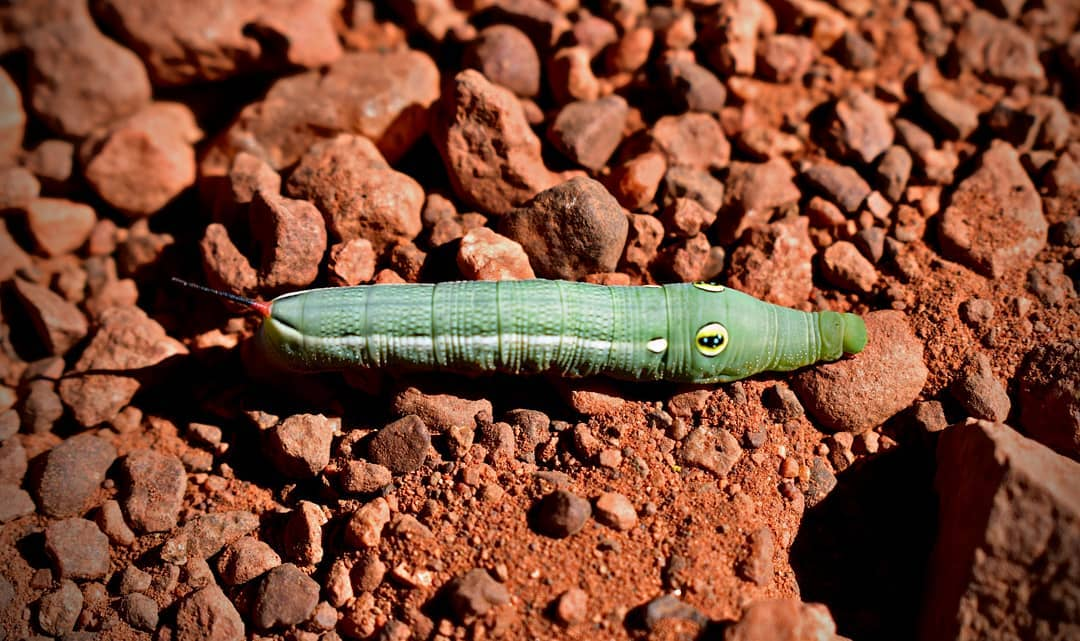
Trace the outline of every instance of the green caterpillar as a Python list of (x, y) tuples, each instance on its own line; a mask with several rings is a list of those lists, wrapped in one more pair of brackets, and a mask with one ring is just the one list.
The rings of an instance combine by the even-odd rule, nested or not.
[(648, 286), (608, 286), (553, 280), (372, 285), (309, 290), (286, 294), (266, 304), (226, 295), (260, 311), (265, 316), (256, 343), (272, 362), (293, 370), (312, 371), (380, 368), (521, 374), (552, 371), (570, 377), (601, 375), (620, 379), (712, 383), (734, 381), (764, 371), (786, 371), (860, 352), (867, 342), (864, 322), (858, 315), (828, 311), (809, 313), (770, 304), (734, 290), (707, 283)]

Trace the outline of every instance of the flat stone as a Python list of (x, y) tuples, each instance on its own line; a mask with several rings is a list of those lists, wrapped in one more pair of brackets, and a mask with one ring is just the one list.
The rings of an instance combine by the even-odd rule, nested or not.
[(154, 532), (167, 531), (176, 527), (187, 484), (187, 476), (179, 458), (148, 449), (131, 451), (124, 459), (121, 467), (127, 481), (122, 505), (128, 520), (135, 529), (142, 532)]
[(59, 518), (82, 515), (90, 507), (105, 478), (106, 472), (116, 458), (116, 449), (107, 441), (89, 433), (82, 433), (67, 439), (46, 453), (39, 473), (35, 476), (31, 486), (43, 514)]
[(255, 626), (263, 630), (281, 626), (288, 626), (300, 624), (309, 618), (317, 605), (320, 589), (320, 585), (289, 562), (271, 569), (262, 580), (256, 593), (253, 606), (252, 616)]
[(45, 550), (54, 563), (57, 573), (61, 578), (80, 579), (99, 579), (104, 577), (109, 569), (109, 540), (100, 530), (94, 522), (79, 518), (57, 520), (45, 529)]

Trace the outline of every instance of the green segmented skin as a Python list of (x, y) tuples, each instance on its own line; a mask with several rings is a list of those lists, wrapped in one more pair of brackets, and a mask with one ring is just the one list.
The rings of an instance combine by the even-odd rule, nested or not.
[[(554, 280), (371, 285), (310, 290), (274, 298), (258, 336), (259, 346), (277, 363), (293, 370), (313, 371), (376, 368), (512, 374), (552, 372), (571, 377), (602, 375), (618, 379), (716, 383), (740, 379), (764, 371), (788, 371), (860, 351), (865, 343), (865, 326), (859, 316), (834, 312), (804, 312), (767, 303), (735, 290), (704, 283), (655, 286), (608, 286)], [(715, 328), (717, 323), (727, 332), (724, 338), (700, 339), (704, 327)]]

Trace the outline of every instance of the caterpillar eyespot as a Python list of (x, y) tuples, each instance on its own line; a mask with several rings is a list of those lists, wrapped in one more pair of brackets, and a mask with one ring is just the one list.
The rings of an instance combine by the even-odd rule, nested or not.
[(653, 286), (609, 286), (539, 279), (523, 281), (478, 281), (429, 284), (392, 284), (316, 289), (290, 293), (264, 303), (219, 293), (258, 311), (265, 317), (256, 337), (256, 347), (271, 361), (289, 370), (312, 371), (386, 368), (472, 373), (499, 372), (514, 374), (550, 372), (572, 377), (601, 375), (621, 379), (713, 383), (737, 380), (764, 371), (786, 371), (860, 352), (866, 344), (866, 328), (860, 316), (827, 311), (806, 312), (773, 305), (734, 290), (706, 283)]

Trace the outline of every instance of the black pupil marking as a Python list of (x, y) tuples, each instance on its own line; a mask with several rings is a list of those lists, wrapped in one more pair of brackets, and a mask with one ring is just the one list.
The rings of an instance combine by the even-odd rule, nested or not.
[(699, 337), (698, 341), (701, 346), (712, 349), (720, 347), (723, 343), (723, 337), (718, 334), (714, 334), (710, 335), (704, 335)]

